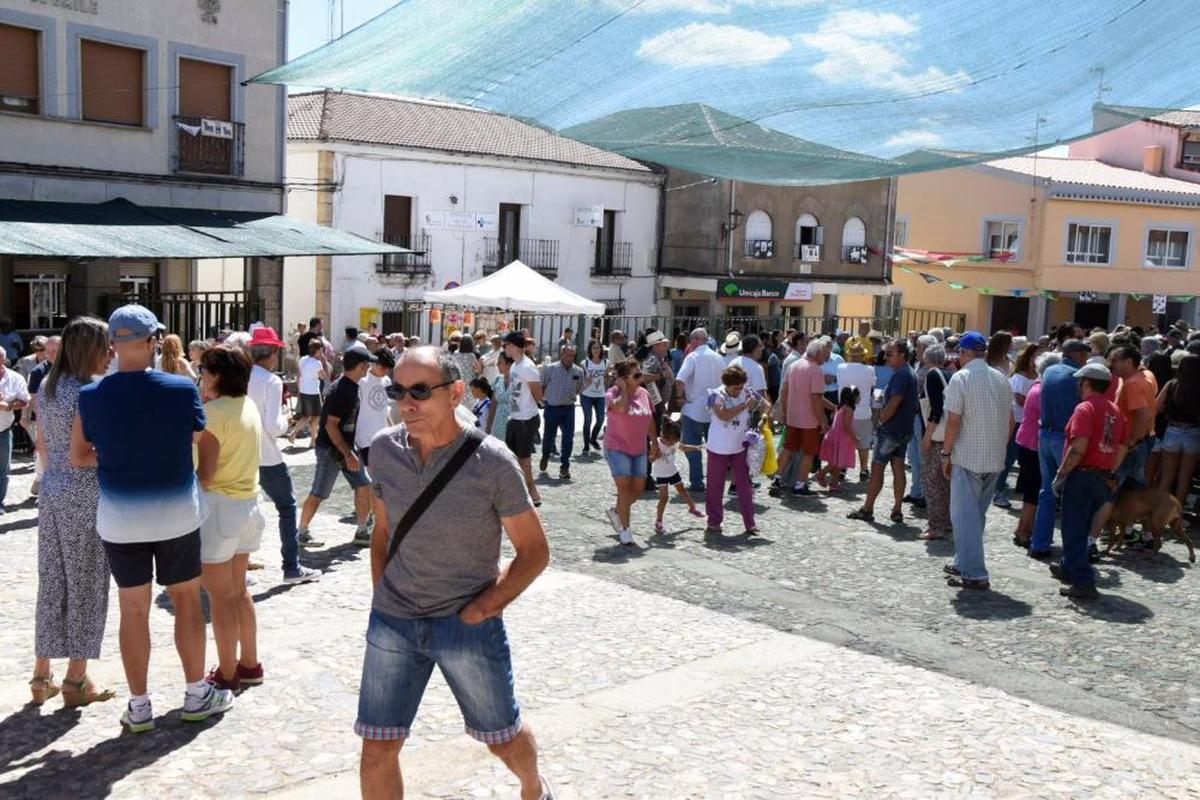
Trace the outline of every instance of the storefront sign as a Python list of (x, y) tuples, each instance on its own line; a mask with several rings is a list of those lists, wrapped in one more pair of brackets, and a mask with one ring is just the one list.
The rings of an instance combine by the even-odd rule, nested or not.
[(99, 0), (30, 0), (34, 5), (50, 6), (70, 11), (75, 11), (80, 13), (96, 15), (99, 10)]
[(810, 283), (800, 283), (760, 280), (731, 280), (721, 281), (718, 288), (718, 296), (723, 299), (804, 301), (811, 301), (814, 286)]
[(594, 206), (583, 206), (575, 208), (575, 215), (574, 226), (579, 227), (603, 228), (603, 224), (604, 210), (602, 205)]

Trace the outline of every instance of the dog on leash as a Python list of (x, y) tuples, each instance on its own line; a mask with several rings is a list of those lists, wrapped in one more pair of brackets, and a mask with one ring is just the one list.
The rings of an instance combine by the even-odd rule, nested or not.
[(1108, 535), (1108, 542), (1105, 552), (1106, 556), (1118, 541), (1123, 547), (1135, 524), (1140, 523), (1153, 534), (1152, 550), (1160, 550), (1165, 532), (1169, 531), (1188, 547), (1190, 563), (1196, 561), (1193, 544), (1187, 533), (1180, 503), (1174, 496), (1162, 489), (1152, 488), (1148, 489), (1125, 489), (1118, 494), (1106, 528)]

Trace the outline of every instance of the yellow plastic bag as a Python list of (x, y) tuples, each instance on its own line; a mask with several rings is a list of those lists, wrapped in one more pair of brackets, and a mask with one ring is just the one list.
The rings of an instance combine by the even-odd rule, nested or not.
[(764, 417), (761, 430), (766, 444), (766, 452), (763, 463), (762, 470), (762, 474), (766, 476), (773, 476), (778, 470), (778, 464), (775, 438), (772, 431), (770, 418)]

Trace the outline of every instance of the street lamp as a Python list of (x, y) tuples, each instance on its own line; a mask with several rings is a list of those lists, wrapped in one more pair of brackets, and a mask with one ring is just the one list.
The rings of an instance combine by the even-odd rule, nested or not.
[(736, 208), (730, 211), (728, 221), (722, 223), (721, 232), (722, 241), (734, 231), (740, 227), (741, 220), (745, 215)]

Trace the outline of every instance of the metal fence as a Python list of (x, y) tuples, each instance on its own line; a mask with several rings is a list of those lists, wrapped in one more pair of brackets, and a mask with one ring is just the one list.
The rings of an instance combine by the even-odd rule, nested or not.
[(103, 296), (101, 312), (105, 318), (116, 308), (127, 303), (138, 302), (153, 311), (169, 333), (175, 333), (185, 340), (212, 337), (221, 329), (244, 330), (261, 317), (261, 302), (250, 292), (229, 291), (225, 292), (176, 292), (145, 295), (112, 294)]

